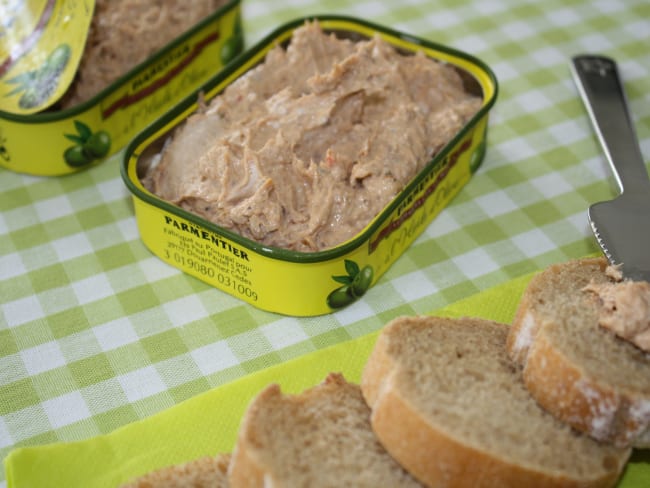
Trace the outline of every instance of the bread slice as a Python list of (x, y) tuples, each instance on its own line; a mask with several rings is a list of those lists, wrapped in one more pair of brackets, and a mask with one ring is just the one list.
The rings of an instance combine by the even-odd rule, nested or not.
[(614, 443), (619, 446), (650, 447), (650, 355), (597, 324), (599, 305), (596, 295), (582, 289), (590, 283), (604, 283), (612, 280), (605, 272), (607, 264), (604, 258), (576, 260), (551, 266), (534, 277), (525, 291), (516, 314), (507, 342), (510, 357), (522, 365), (524, 381), (531, 393), (543, 407), (565, 422), (599, 440)]
[(156, 470), (135, 479), (120, 488), (224, 488), (228, 488), (227, 469), (230, 459), (230, 454), (221, 454), (217, 456), (206, 456), (183, 464), (170, 466)]
[(602, 444), (573, 430), (540, 408), (524, 386), (519, 370), (508, 358), (505, 347), (509, 327), (504, 324), (473, 318), (453, 319), (421, 316), (397, 318), (387, 324), (380, 334), (363, 372), (361, 386), (364, 397), (372, 409), (371, 423), (380, 441), (398, 462), (424, 483), (432, 487), (601, 487), (614, 486), (632, 450)]
[(324, 382), (295, 396), (282, 394), (279, 385), (273, 384), (262, 390), (249, 406), (243, 418), (229, 471), (229, 480), (232, 487), (260, 487), (265, 486), (298, 488), (303, 487), (420, 487), (421, 485), (393, 460), (378, 442), (370, 426), (370, 411), (363, 399), (359, 386), (347, 382), (340, 374), (330, 373)]

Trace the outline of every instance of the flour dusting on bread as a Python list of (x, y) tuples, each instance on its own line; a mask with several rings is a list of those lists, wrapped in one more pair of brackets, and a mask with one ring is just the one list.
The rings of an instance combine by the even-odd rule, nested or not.
[(521, 322), (520, 329), (514, 340), (511, 351), (513, 355), (520, 357), (526, 354), (528, 349), (533, 342), (534, 336), (534, 330), (536, 326), (536, 322), (533, 315), (529, 313), (524, 316)]
[(507, 346), (510, 357), (521, 366), (525, 384), (541, 406), (566, 423), (602, 442), (609, 442), (619, 446), (650, 447), (650, 353), (641, 347), (650, 321), (650, 284), (623, 279), (616, 267), (609, 266), (605, 258), (575, 260), (550, 266), (532, 278), (522, 296), (510, 330)]

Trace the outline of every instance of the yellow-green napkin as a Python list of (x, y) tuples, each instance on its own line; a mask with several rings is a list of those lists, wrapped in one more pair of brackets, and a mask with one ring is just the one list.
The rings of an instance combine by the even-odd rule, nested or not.
[[(160, 467), (187, 461), (204, 455), (232, 451), (241, 417), (250, 399), (271, 382), (280, 382), (283, 391), (296, 393), (323, 380), (328, 372), (341, 371), (349, 381), (358, 382), (364, 365), (377, 337), (375, 333), (318, 351), (277, 366), (266, 369), (194, 397), (169, 409), (138, 422), (127, 425), (108, 434), (82, 441), (16, 449), (5, 460), (8, 488), (59, 487), (113, 488), (133, 477)], [(446, 316), (475, 316), (510, 323), (517, 303), (530, 276), (525, 276), (453, 304), (434, 313)], [(634, 454), (620, 484), (621, 488), (650, 487), (650, 451), (639, 451)]]

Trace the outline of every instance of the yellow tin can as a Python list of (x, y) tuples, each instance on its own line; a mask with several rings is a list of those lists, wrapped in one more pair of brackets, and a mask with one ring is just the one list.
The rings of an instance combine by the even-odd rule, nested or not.
[[(52, 108), (32, 113), (27, 90), (17, 99), (21, 102), (14, 111), (0, 111), (0, 166), (16, 172), (47, 176), (54, 176), (72, 173), (101, 162), (124, 147), (139, 132), (162, 115), (189, 94), (195, 92), (224, 65), (241, 52), (243, 45), (240, 0), (231, 0), (202, 21), (131, 70), (91, 99), (67, 109), (59, 110)], [(65, 2), (50, 0), (29, 2), (40, 9), (40, 18), (28, 39), (44, 30), (43, 37), (48, 43), (46, 25), (76, 13), (80, 17), (85, 3), (90, 4), (86, 8), (92, 13), (92, 2)], [(28, 76), (37, 77), (40, 71), (36, 69), (11, 77), (3, 83), (6, 97), (21, 89), (20, 82)], [(51, 58), (62, 60), (75, 56), (75, 49), (70, 56), (69, 44), (62, 43), (55, 47), (41, 66), (45, 67)], [(8, 55), (0, 64), (7, 67), (12, 61)], [(65, 12), (73, 7), (80, 12)]]
[(348, 17), (326, 15), (298, 19), (281, 26), (223, 70), (205, 85), (205, 99), (209, 100), (219, 94), (231, 83), (260, 62), (271, 48), (290, 39), (293, 31), (309, 20), (317, 20), (324, 31), (357, 39), (366, 39), (378, 34), (390, 44), (405, 52), (423, 51), (429, 57), (452, 65), (461, 70), (482, 99), (481, 109), (398, 195), (357, 235), (340, 245), (323, 251), (301, 252), (267, 246), (240, 236), (162, 199), (147, 190), (142, 181), (148, 165), (159, 152), (172, 131), (198, 109), (197, 99), (188, 98), (136, 137), (127, 148), (121, 168), (123, 180), (133, 196), (136, 220), (143, 242), (156, 256), (187, 273), (260, 309), (293, 316), (311, 316), (329, 313), (349, 305), (362, 296), (406, 249), (469, 180), (482, 161), (485, 152), (488, 114), (497, 97), (497, 80), (488, 66), (468, 54), (361, 20)]

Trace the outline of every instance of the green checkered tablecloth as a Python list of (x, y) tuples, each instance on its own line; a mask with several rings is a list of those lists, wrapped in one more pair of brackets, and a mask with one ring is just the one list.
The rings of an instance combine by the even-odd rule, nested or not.
[(339, 312), (315, 318), (293, 318), (262, 312), (169, 266), (151, 254), (140, 241), (130, 196), (119, 175), (119, 156), (79, 174), (55, 178), (33, 177), (0, 170), (0, 457), (4, 458), (14, 447), (88, 438), (151, 415), (194, 395), (265, 367), (374, 331), (397, 315), (427, 312), (507, 280), (553, 263), (598, 251), (585, 216), (589, 204), (616, 195), (612, 179), (568, 70), (569, 56), (586, 52), (607, 54), (618, 60), (644, 155), (650, 155), (650, 3), (646, 0), (491, 0), (289, 1), (243, 0), (243, 19), (248, 46), (285, 21), (312, 13), (340, 13), (366, 19), (469, 52), (493, 67), (500, 84), (499, 98), (490, 115), (487, 154), (482, 167), (464, 189), (361, 301)]

